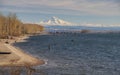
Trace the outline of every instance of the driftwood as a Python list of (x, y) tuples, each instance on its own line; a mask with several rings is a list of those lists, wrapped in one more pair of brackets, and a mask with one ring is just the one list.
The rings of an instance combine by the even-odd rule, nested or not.
[(0, 52), (0, 54), (11, 54), (11, 52)]

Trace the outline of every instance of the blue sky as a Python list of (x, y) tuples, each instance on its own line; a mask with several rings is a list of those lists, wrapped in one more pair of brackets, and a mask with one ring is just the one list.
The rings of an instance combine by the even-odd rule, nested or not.
[(20, 19), (24, 22), (27, 22), (36, 23), (46, 19), (48, 19), (53, 16), (56, 16), (67, 21), (80, 24), (84, 23), (97, 24), (115, 24), (120, 25), (120, 1), (118, 0), (0, 0), (0, 12), (6, 14), (10, 12), (16, 13), (19, 18)]

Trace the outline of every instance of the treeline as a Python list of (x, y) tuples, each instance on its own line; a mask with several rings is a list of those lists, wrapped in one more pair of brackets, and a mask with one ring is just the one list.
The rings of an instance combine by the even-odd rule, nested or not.
[(22, 35), (27, 34), (39, 33), (39, 32), (43, 31), (44, 28), (42, 28), (44, 27), (36, 24), (25, 24), (20, 21), (17, 17), (16, 14), (12, 13), (10, 13), (6, 16), (1, 13), (0, 14), (0, 38), (8, 38), (10, 36), (18, 36)]
[(24, 26), (23, 25), (24, 29), (24, 33), (27, 34), (34, 34), (42, 32), (44, 29), (44, 27), (36, 24), (23, 24)]

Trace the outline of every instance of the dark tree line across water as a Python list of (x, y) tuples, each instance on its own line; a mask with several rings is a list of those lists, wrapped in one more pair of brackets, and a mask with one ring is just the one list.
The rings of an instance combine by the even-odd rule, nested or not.
[(6, 16), (1, 13), (0, 14), (0, 38), (7, 38), (9, 36), (18, 36), (26, 34), (31, 34), (38, 33), (44, 30), (44, 27), (36, 24), (25, 24), (19, 19), (18, 18), (15, 13), (10, 13)]

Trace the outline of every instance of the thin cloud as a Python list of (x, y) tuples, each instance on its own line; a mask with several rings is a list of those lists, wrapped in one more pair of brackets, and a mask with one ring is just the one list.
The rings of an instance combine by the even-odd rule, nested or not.
[[(13, 1), (9, 0), (5, 0), (0, 2), (3, 4), (0, 4), (3, 7), (0, 7), (1, 11), (10, 11), (21, 12), (40, 13), (55, 14), (53, 13), (58, 14), (64, 14), (79, 15), (89, 14), (94, 15), (100, 15), (115, 16), (113, 15), (118, 16), (116, 15), (120, 16), (119, 4), (119, 0), (118, 1), (116, 0), (11, 0)], [(18, 8), (19, 9), (14, 9), (14, 8)], [(11, 6), (11, 8), (8, 7)]]

